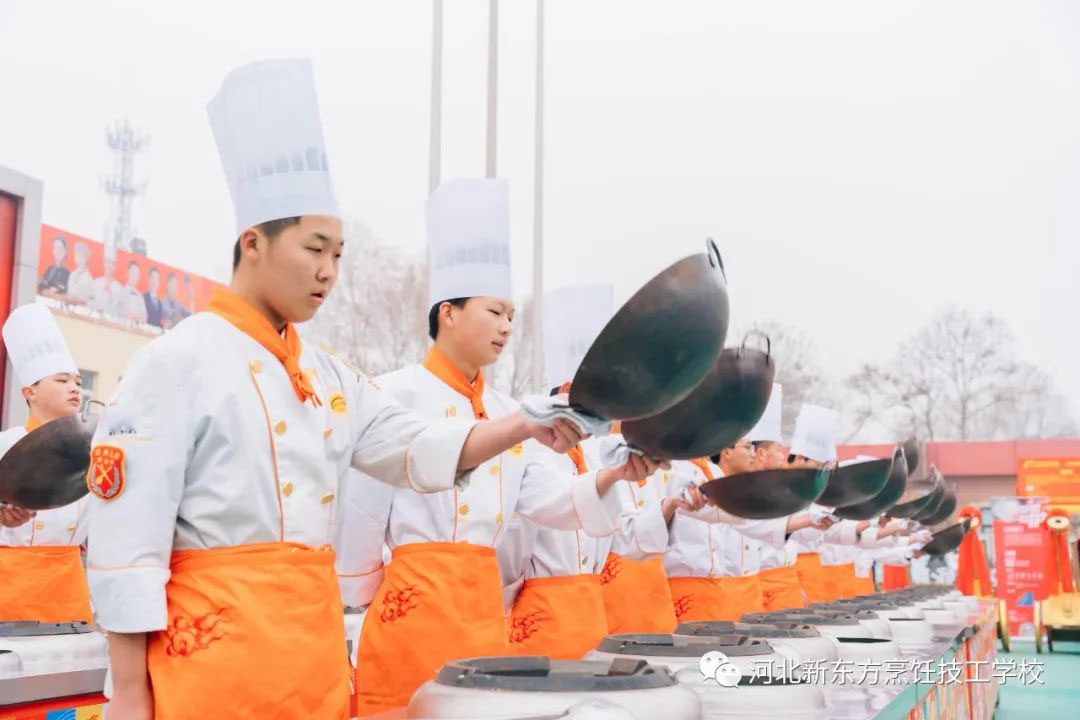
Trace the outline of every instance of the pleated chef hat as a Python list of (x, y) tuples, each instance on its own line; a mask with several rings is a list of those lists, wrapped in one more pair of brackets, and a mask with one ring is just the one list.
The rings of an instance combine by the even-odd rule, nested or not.
[(782, 404), (783, 392), (781, 384), (774, 382), (768, 403), (762, 416), (746, 437), (749, 442), (770, 442), (783, 443), (782, 428)]
[(546, 375), (549, 386), (559, 385), (572, 379), (589, 348), (613, 314), (613, 292), (611, 284), (591, 283), (564, 287), (547, 293), (544, 298), (543, 321), (543, 337)]
[(508, 185), (505, 181), (490, 179), (460, 179), (445, 183), (432, 192), (427, 201), (427, 227), (429, 270), (429, 307), (454, 298), (485, 296), (512, 299), (509, 233)]
[(30, 386), (42, 379), (58, 373), (78, 373), (78, 369), (61, 332), (52, 314), (45, 305), (32, 302), (14, 310), (3, 325), (2, 336), (10, 359), (21, 387)]
[(306, 59), (279, 59), (257, 62), (235, 69), (226, 76), (219, 91), (206, 106), (234, 206), (237, 236), (246, 228), (271, 220), (308, 215), (340, 216), (327, 160), (311, 62)]
[(840, 415), (834, 410), (810, 404), (803, 404), (797, 419), (790, 452), (823, 463), (836, 460), (836, 440)]

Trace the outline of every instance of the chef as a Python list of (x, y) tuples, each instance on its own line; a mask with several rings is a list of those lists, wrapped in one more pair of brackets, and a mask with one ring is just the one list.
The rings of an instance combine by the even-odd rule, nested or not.
[[(837, 599), (839, 590), (835, 578), (839, 577), (839, 571), (824, 571), (823, 566), (823, 551), (830, 560), (845, 560), (837, 565), (846, 564), (846, 557), (828, 555), (832, 550), (825, 551), (826, 547), (837, 545), (854, 546), (858, 540), (858, 534), (870, 524), (844, 520), (824, 530), (813, 527), (800, 529), (791, 534), (797, 556), (796, 569), (808, 603), (826, 602)], [(811, 404), (803, 404), (798, 415), (788, 459), (789, 467), (820, 468), (836, 461), (836, 439), (840, 415), (834, 410)], [(829, 509), (813, 504), (809, 512), (815, 521), (824, 519)]]
[(689, 498), (668, 496), (668, 486), (672, 483), (673, 470), (661, 469), (639, 483), (619, 483), (616, 488), (623, 509), (619, 526), (612, 538), (611, 547), (601, 571), (600, 578), (609, 633), (672, 633), (677, 625), (671, 591), (663, 561), (669, 539), (669, 528), (678, 510), (691, 511), (704, 509), (705, 498), (696, 489)]
[[(752, 537), (780, 549), (785, 541), (785, 521), (750, 521), (732, 516), (716, 506), (710, 505), (699, 510), (678, 509), (671, 524), (669, 543), (664, 558), (676, 616), (679, 622), (706, 620), (738, 620), (743, 614), (764, 610), (756, 554), (746, 541)], [(672, 463), (678, 481), (669, 485), (669, 496), (681, 497), (687, 490), (719, 477), (749, 472), (758, 469), (749, 443), (744, 437), (711, 458)]]
[[(756, 555), (763, 604), (766, 611), (805, 607), (806, 601), (795, 566), (797, 555), (795, 544), (788, 541), (792, 532), (803, 528), (828, 529), (832, 524), (832, 519), (822, 518), (815, 523), (808, 512), (785, 517), (785, 542), (780, 548), (751, 537), (746, 541)], [(783, 444), (782, 423), (783, 388), (781, 384), (775, 382), (767, 406), (759, 421), (746, 437), (751, 444), (758, 469), (763, 470), (775, 470), (787, 467), (787, 453)]]
[[(882, 542), (901, 530), (902, 526), (897, 522), (881, 527), (876, 519), (863, 521), (843, 520), (837, 525), (842, 536), (849, 537), (848, 533), (853, 531), (855, 540), (853, 544), (842, 544), (838, 542), (825, 542), (819, 550), (825, 586), (824, 591), (829, 601), (854, 597), (859, 594), (858, 590), (865, 587), (865, 582), (859, 583), (858, 577), (868, 578), (868, 570), (866, 549), (878, 547), (878, 543)], [(873, 592), (872, 583), (869, 592)]]
[[(113, 691), (109, 718), (313, 718), (343, 720), (349, 715), (349, 673), (340, 600), (329, 544), (340, 484), (351, 465), (387, 483), (406, 484), (418, 492), (452, 491), (462, 473), (533, 436), (552, 441), (552, 432), (513, 416), (481, 424), (470, 418), (420, 419), (327, 352), (301, 342), (294, 323), (311, 320), (334, 286), (344, 242), (327, 163), (311, 65), (307, 60), (271, 60), (244, 66), (230, 73), (207, 108), (237, 216), (233, 276), (229, 288), (216, 291), (207, 307), (134, 355), (97, 429), (91, 449), (88, 578), (100, 625), (108, 632)], [(495, 484), (496, 478), (476, 478), (474, 485)]]
[[(505, 654), (509, 650), (501, 580), (495, 552), (514, 513), (543, 526), (604, 538), (614, 532), (619, 516), (618, 498), (608, 491), (619, 478), (636, 479), (642, 468), (631, 460), (619, 469), (593, 469), (577, 475), (557, 467), (551, 452), (535, 443), (520, 443), (474, 469), (455, 489), (429, 495), (397, 488), (384, 514), (392, 558), (372, 596), (354, 600), (369, 606), (359, 642), (356, 682), (360, 715), (405, 706), (414, 691), (449, 660), (468, 656)], [(497, 180), (463, 179), (442, 184), (428, 199), (427, 216), (429, 264), (429, 334), (434, 342), (423, 362), (377, 378), (375, 382), (399, 402), (425, 417), (507, 418), (518, 414), (518, 403), (487, 385), (483, 371), (497, 360), (510, 337), (515, 310), (512, 300), (507, 184)], [(342, 558), (338, 573), (350, 574), (351, 567), (379, 567), (382, 552), (371, 546), (367, 557)], [(556, 421), (572, 447), (582, 438), (568, 422)]]
[[(51, 623), (90, 622), (92, 616), (81, 548), (86, 538), (85, 511), (88, 499), (84, 498), (68, 505), (31, 514), (24, 511), (18, 514), (28, 520), (16, 527), (0, 527), (0, 621), (37, 621)], [(82, 403), (81, 379), (77, 366), (51, 313), (43, 304), (30, 303), (14, 310), (3, 325), (3, 339), (28, 407), (28, 417), (24, 426), (11, 427), (0, 434), (0, 455), (4, 455), (20, 440), (38, 427), (53, 420), (75, 414)]]
[[(516, 595), (510, 614), (510, 644), (513, 654), (544, 655), (559, 659), (578, 659), (597, 646), (609, 632), (600, 578), (615, 534), (592, 538), (582, 530), (564, 530), (545, 527), (523, 517), (515, 531), (523, 537), (498, 548), (504, 583), (519, 579), (509, 567), (515, 560), (507, 554), (515, 553), (524, 558), (521, 591)], [(545, 368), (549, 379), (572, 378), (587, 351), (613, 313), (612, 288), (606, 284), (587, 284), (562, 288), (547, 294), (543, 305)], [(553, 458), (565, 475), (582, 475), (603, 466), (596, 450), (597, 439), (588, 439), (566, 455)], [(622, 507), (618, 529), (632, 533), (637, 522), (652, 523), (653, 517)], [(643, 467), (636, 477), (642, 484), (659, 469), (649, 458), (633, 456), (630, 461)], [(570, 392), (569, 381), (551, 392), (564, 396)]]

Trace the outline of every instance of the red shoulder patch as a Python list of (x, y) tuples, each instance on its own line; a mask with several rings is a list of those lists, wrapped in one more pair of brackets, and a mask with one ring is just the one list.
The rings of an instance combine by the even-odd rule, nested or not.
[(103, 500), (110, 501), (118, 497), (123, 491), (126, 483), (124, 463), (126, 454), (122, 448), (112, 445), (103, 444), (94, 447), (91, 451), (90, 462), (87, 475), (87, 485), (90, 493)]

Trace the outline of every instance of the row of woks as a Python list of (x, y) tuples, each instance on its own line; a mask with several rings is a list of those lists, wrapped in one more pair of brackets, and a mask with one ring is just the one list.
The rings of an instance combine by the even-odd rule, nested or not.
[[(753, 519), (770, 519), (794, 514), (815, 503), (832, 509), (832, 514), (840, 519), (862, 521), (884, 514), (894, 518), (911, 520), (927, 527), (944, 524), (955, 511), (957, 503), (954, 492), (946, 487), (943, 477), (932, 466), (928, 479), (908, 480), (918, 464), (918, 447), (913, 439), (896, 448), (889, 459), (862, 459), (816, 469), (807, 468), (758, 471), (723, 477), (704, 484), (701, 491), (732, 515)], [(956, 549), (968, 528), (966, 522), (941, 529), (922, 549), (926, 554), (941, 555)]]
[[(764, 349), (748, 347), (749, 336), (737, 347), (723, 349), (728, 327), (729, 307), (722, 262), (714, 244), (708, 241), (706, 253), (685, 258), (659, 274), (630, 299), (610, 321), (587, 352), (572, 382), (570, 404), (578, 409), (622, 423), (622, 434), (632, 446), (654, 457), (673, 460), (710, 456), (744, 436), (762, 416), (771, 394), (775, 369), (768, 337), (760, 336)], [(918, 445), (911, 439), (886, 459), (862, 460), (825, 468), (768, 470), (720, 478), (701, 487), (709, 498), (733, 515), (750, 519), (770, 519), (793, 514), (816, 502), (831, 509), (841, 519), (866, 520), (887, 512), (891, 517), (912, 519), (928, 527), (942, 523), (954, 513), (957, 500), (935, 468), (927, 480), (908, 482), (918, 465)], [(928, 554), (943, 554), (957, 547), (967, 527), (953, 526), (922, 548)]]
[[(609, 636), (582, 661), (552, 661), (545, 657), (477, 658), (450, 663), (415, 693), (405, 717), (444, 718), (490, 717), (511, 718), (702, 718), (790, 717), (799, 720), (816, 720), (829, 716), (824, 689), (829, 684), (883, 683), (887, 676), (864, 677), (841, 671), (838, 662), (849, 661), (848, 669), (858, 664), (901, 659), (903, 651), (928, 647), (938, 631), (946, 636), (966, 621), (978, 602), (943, 587), (914, 587), (905, 590), (862, 597), (803, 609), (747, 615), (742, 622), (698, 622), (681, 624), (674, 634), (629, 634)], [(741, 673), (737, 689), (706, 680), (703, 672), (716, 670), (703, 664), (702, 657), (719, 650)]]
[[(738, 347), (724, 349), (729, 319), (729, 305), (722, 261), (711, 239), (704, 252), (681, 259), (650, 280), (613, 316), (590, 347), (572, 381), (569, 399), (573, 407), (598, 417), (622, 421), (622, 433), (630, 444), (656, 458), (672, 460), (697, 458), (713, 454), (744, 436), (759, 421), (771, 395), (775, 369), (767, 337), (761, 336), (765, 349), (747, 347), (748, 338)], [(862, 520), (887, 511), (894, 517), (911, 517), (929, 525), (950, 515), (956, 502), (939, 477), (910, 487), (908, 499), (904, 497), (908, 476), (917, 464), (917, 447), (912, 441), (888, 459), (868, 460), (820, 470), (794, 469), (764, 471), (718, 479), (702, 487), (708, 496), (733, 515), (757, 520), (787, 516), (815, 502), (834, 508), (838, 517)], [(46, 509), (71, 503), (87, 492), (85, 477), (96, 416), (86, 414), (52, 421), (24, 437), (0, 459), (0, 499), (30, 509)], [(936, 552), (940, 543), (930, 542), (926, 552)]]

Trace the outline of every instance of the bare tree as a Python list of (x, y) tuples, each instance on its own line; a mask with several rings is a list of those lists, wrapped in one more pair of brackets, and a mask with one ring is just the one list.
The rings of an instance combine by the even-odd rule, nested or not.
[(978, 315), (952, 308), (945, 310), (912, 337), (903, 342), (885, 366), (867, 364), (847, 380), (847, 387), (856, 397), (856, 415), (861, 424), (873, 419), (899, 436), (914, 433), (927, 440), (1001, 439), (1071, 432), (1075, 427), (1049, 377), (1041, 370), (1017, 361), (1013, 337), (1005, 322), (990, 314)]
[(992, 427), (987, 429), (994, 435), (1015, 438), (1076, 436), (1077, 426), (1068, 409), (1068, 402), (1056, 389), (1049, 373), (1031, 364), (1022, 364), (1018, 368), (1008, 393), (999, 412), (994, 414)]
[(338, 282), (326, 304), (304, 330), (306, 337), (329, 346), (366, 374), (375, 376), (421, 360), (428, 346), (426, 273), (423, 262), (377, 240), (367, 225), (351, 221), (346, 228), (346, 248), (341, 263)]
[(784, 436), (791, 437), (799, 409), (804, 402), (826, 403), (830, 396), (829, 385), (819, 361), (816, 346), (813, 341), (797, 328), (773, 321), (759, 321), (744, 330), (729, 332), (727, 345), (738, 345), (749, 332), (762, 332), (770, 338), (772, 356), (776, 365), (775, 381), (783, 385), (782, 427)]

